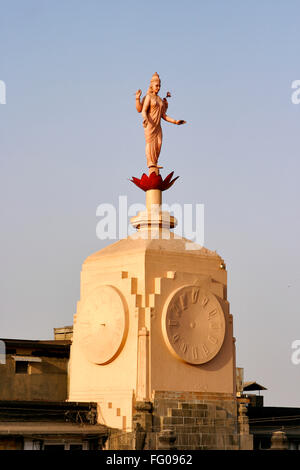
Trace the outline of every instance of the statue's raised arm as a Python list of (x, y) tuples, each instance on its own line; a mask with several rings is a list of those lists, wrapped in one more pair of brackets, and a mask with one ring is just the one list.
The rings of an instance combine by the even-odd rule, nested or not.
[(142, 110), (143, 104), (145, 97), (144, 97), (141, 102), (140, 100), (140, 96), (141, 97), (142, 92), (139, 88), (139, 90), (137, 90), (136, 95), (136, 110), (140, 113)]
[[(180, 126), (186, 122), (183, 120), (176, 120), (166, 115), (166, 113), (168, 106), (167, 98), (161, 99), (158, 94), (161, 84), (159, 76), (156, 72), (152, 77), (148, 91), (145, 97), (140, 101), (141, 94), (142, 94), (141, 90), (136, 91), (136, 107), (137, 111), (142, 113), (146, 144), (146, 151), (147, 165), (149, 168), (149, 172), (153, 171), (157, 172), (159, 168), (157, 164), (161, 149), (162, 141), (161, 119)], [(167, 97), (171, 96), (168, 91)]]

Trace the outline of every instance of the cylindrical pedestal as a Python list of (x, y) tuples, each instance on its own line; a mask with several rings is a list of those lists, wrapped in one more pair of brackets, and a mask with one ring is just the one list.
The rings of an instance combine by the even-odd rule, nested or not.
[(157, 207), (161, 205), (162, 203), (162, 191), (158, 189), (153, 189), (146, 191), (146, 206), (147, 210), (151, 210), (151, 209), (153, 205)]
[(169, 212), (165, 211), (163, 213), (161, 208), (162, 202), (162, 191), (158, 189), (152, 189), (146, 191), (146, 211), (142, 211), (136, 216), (131, 218), (131, 223), (134, 227), (138, 229), (151, 227), (152, 229), (163, 228), (172, 229), (177, 225), (177, 221), (174, 216), (171, 216)]

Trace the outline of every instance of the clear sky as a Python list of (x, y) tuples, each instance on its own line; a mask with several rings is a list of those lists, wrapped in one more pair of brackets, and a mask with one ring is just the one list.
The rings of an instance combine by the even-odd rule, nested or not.
[(173, 169), (181, 177), (166, 194), (165, 202), (205, 204), (205, 246), (218, 252), (226, 261), (228, 272), (228, 293), (237, 341), (237, 366), (245, 367), (245, 380), (256, 380), (266, 386), (265, 401), (267, 405), (300, 406), (299, 382), (300, 367), (291, 363), (291, 343), (300, 337), (299, 287), (300, 283), (299, 159), (300, 105), (291, 104), (292, 82), (300, 78), (300, 2), (291, 0), (220, 1), (212, 0), (163, 1), (41, 0), (1, 0), (0, 5), (0, 78), (7, 86), (7, 105), (0, 104), (0, 195), (1, 217), (0, 252), (0, 338), (48, 339), (53, 337), (53, 328), (72, 324), (79, 293), (80, 271), (85, 257), (110, 243), (96, 238), (96, 207), (104, 202), (117, 205), (119, 195), (127, 195), (129, 203), (144, 202), (144, 194), (127, 180), (133, 175), (140, 176), (145, 169), (144, 138), (140, 115), (136, 114), (134, 93), (139, 88), (146, 92), (152, 74), (157, 70), (162, 80), (161, 96), (171, 90), (168, 114), (177, 119), (185, 119), (188, 123), (180, 128), (164, 122), (164, 142), (160, 160), (166, 174)]

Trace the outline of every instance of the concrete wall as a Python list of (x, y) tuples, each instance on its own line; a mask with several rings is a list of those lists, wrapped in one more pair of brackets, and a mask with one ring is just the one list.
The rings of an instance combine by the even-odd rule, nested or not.
[(6, 364), (0, 364), (0, 400), (40, 400), (59, 401), (67, 399), (67, 376), (68, 358), (41, 357), (41, 362), (34, 362), (29, 364), (27, 373), (16, 373), (16, 363), (11, 354), (6, 357)]

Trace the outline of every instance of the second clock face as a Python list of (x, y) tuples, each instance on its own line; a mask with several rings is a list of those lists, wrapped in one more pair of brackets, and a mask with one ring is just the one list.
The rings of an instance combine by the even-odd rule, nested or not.
[(162, 328), (165, 341), (170, 351), (178, 358), (192, 364), (202, 364), (208, 362), (216, 356), (221, 348), (225, 337), (225, 320), (223, 310), (216, 297), (211, 293), (197, 286), (185, 286), (175, 291), (170, 297), (165, 306), (162, 317)]
[(82, 306), (80, 315), (78, 322), (81, 333), (81, 347), (88, 360), (97, 364), (105, 364), (110, 362), (115, 359), (122, 349), (125, 340), (127, 327), (126, 312), (124, 307), (125, 303), (116, 288), (112, 286), (104, 285), (97, 288), (86, 298)]

